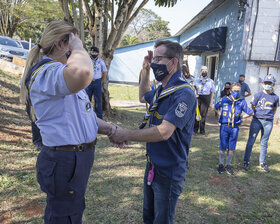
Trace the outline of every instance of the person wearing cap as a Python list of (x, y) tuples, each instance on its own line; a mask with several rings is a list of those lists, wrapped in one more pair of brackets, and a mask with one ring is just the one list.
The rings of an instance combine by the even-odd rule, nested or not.
[[(235, 150), (238, 137), (239, 130), (239, 126), (242, 122), (242, 119), (248, 118), (248, 117), (253, 115), (253, 110), (248, 107), (246, 101), (240, 97), (241, 87), (240, 83), (234, 83), (231, 85), (230, 96), (224, 96), (215, 106), (216, 111), (220, 116), (219, 120), (220, 126), (220, 140), (219, 161), (219, 165), (217, 170), (220, 174), (225, 171), (229, 174), (233, 176), (234, 172), (231, 167), (231, 162), (233, 157), (233, 153)], [(225, 153), (227, 151), (226, 167), (224, 165)], [(247, 114), (241, 115), (243, 111)]]
[(241, 99), (245, 99), (247, 97), (251, 95), (251, 91), (247, 83), (245, 83), (245, 76), (246, 75), (242, 74), (239, 76), (239, 80), (238, 81), (241, 85)]
[(253, 119), (250, 126), (249, 137), (248, 139), (244, 156), (244, 162), (243, 166), (244, 170), (248, 171), (249, 167), (251, 152), (256, 139), (259, 132), (261, 129), (262, 136), (261, 134), (260, 153), (259, 160), (260, 168), (267, 172), (271, 171), (266, 163), (266, 161), (268, 142), (273, 127), (273, 123), (274, 115), (279, 105), (279, 97), (273, 92), (276, 80), (270, 73), (264, 79), (262, 83), (263, 91), (256, 93), (253, 98), (251, 102), (252, 108), (254, 110), (254, 114)]
[(103, 60), (99, 56), (99, 50), (97, 47), (93, 46), (91, 48), (90, 56), (92, 60), (93, 67), (94, 73), (93, 79), (89, 86), (85, 89), (91, 102), (92, 98), (92, 95), (94, 95), (94, 110), (98, 118), (103, 119), (102, 98), (102, 84), (106, 78), (107, 76), (107, 69), (105, 64)]
[(200, 73), (200, 77), (196, 82), (196, 84), (195, 84), (198, 96), (198, 104), (201, 116), (201, 120), (199, 121), (195, 120), (194, 130), (194, 134), (196, 135), (198, 134), (198, 130), (200, 127), (200, 134), (207, 136), (206, 132), (205, 131), (205, 123), (208, 110), (208, 108), (212, 108), (213, 106), (213, 101), (215, 89), (214, 81), (210, 78), (208, 76), (208, 69), (206, 66), (202, 66), (201, 69)]

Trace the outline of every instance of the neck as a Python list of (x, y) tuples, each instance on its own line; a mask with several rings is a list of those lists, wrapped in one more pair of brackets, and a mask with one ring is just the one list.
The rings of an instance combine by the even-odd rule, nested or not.
[(161, 81), (162, 83), (162, 87), (165, 87), (170, 79), (177, 71), (176, 72), (172, 72)]
[(262, 91), (266, 94), (270, 94), (274, 91), (270, 90), (272, 91), (268, 90), (264, 90)]

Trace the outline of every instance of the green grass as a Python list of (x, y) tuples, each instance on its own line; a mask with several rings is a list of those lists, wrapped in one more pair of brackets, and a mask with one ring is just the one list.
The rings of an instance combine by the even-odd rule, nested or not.
[(109, 84), (109, 86), (110, 98), (120, 100), (138, 100), (139, 98), (138, 91), (139, 87), (137, 86), (122, 85), (114, 84)]
[[(244, 150), (248, 136), (248, 127), (244, 126), (240, 129), (239, 140), (232, 164), (236, 175), (231, 177), (225, 174), (219, 175), (216, 171), (218, 162), (219, 129), (212, 119), (207, 127), (208, 137), (197, 136), (192, 140), (189, 164), (190, 168), (187, 174), (183, 192), (178, 201), (175, 218), (175, 223), (238, 223), (280, 223), (280, 195), (279, 191), (280, 175), (279, 127), (274, 127), (269, 143), (268, 158), (268, 163), (271, 169), (271, 173), (263, 173), (258, 167), (259, 145), (259, 137), (254, 146), (251, 161), (251, 168), (249, 172), (243, 172), (242, 165)], [(29, 223), (41, 223), (45, 204), (45, 194), (41, 192), (36, 179), (35, 165), (37, 153), (32, 145), (29, 123), (24, 111), (24, 107), (18, 104), (18, 78), (14, 79), (11, 74), (5, 74), (0, 71), (0, 113), (1, 117), (0, 124), (0, 223), (12, 223), (16, 224)], [(84, 214), (84, 223), (88, 224), (111, 223), (115, 224), (122, 223), (142, 223), (143, 178), (145, 163), (145, 143), (132, 143), (125, 149), (112, 148), (106, 136), (98, 136), (98, 142), (96, 148), (94, 165), (90, 177), (86, 194), (86, 208)], [(107, 117), (106, 120), (127, 128), (137, 128), (144, 113), (144, 107), (119, 108), (114, 117)], [(111, 97), (118, 99), (121, 98), (118, 94), (111, 92)]]

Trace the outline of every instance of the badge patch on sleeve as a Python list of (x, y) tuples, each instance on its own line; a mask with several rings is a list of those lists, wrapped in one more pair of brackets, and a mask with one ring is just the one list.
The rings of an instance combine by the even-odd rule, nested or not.
[(85, 105), (85, 110), (88, 112), (90, 112), (92, 108), (92, 106), (90, 102), (88, 101)]
[(184, 116), (188, 108), (186, 104), (183, 102), (182, 102), (178, 104), (175, 110), (175, 112), (176, 116), (181, 118), (182, 117)]

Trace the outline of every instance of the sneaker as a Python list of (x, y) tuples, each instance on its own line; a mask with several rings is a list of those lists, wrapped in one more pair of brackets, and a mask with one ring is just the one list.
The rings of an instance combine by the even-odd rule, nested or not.
[(199, 134), (197, 132), (193, 132), (193, 135), (196, 136)]
[(218, 173), (220, 174), (224, 172), (225, 171), (224, 166), (223, 164), (219, 164), (219, 166), (217, 170)]
[(270, 172), (270, 170), (267, 164), (263, 163), (260, 164), (261, 169), (262, 169), (267, 172)]
[(225, 169), (228, 174), (233, 175), (234, 175), (234, 173), (230, 165), (227, 165), (226, 167), (225, 165)]
[(248, 162), (244, 162), (243, 167), (244, 170), (247, 171), (249, 170), (249, 163)]

